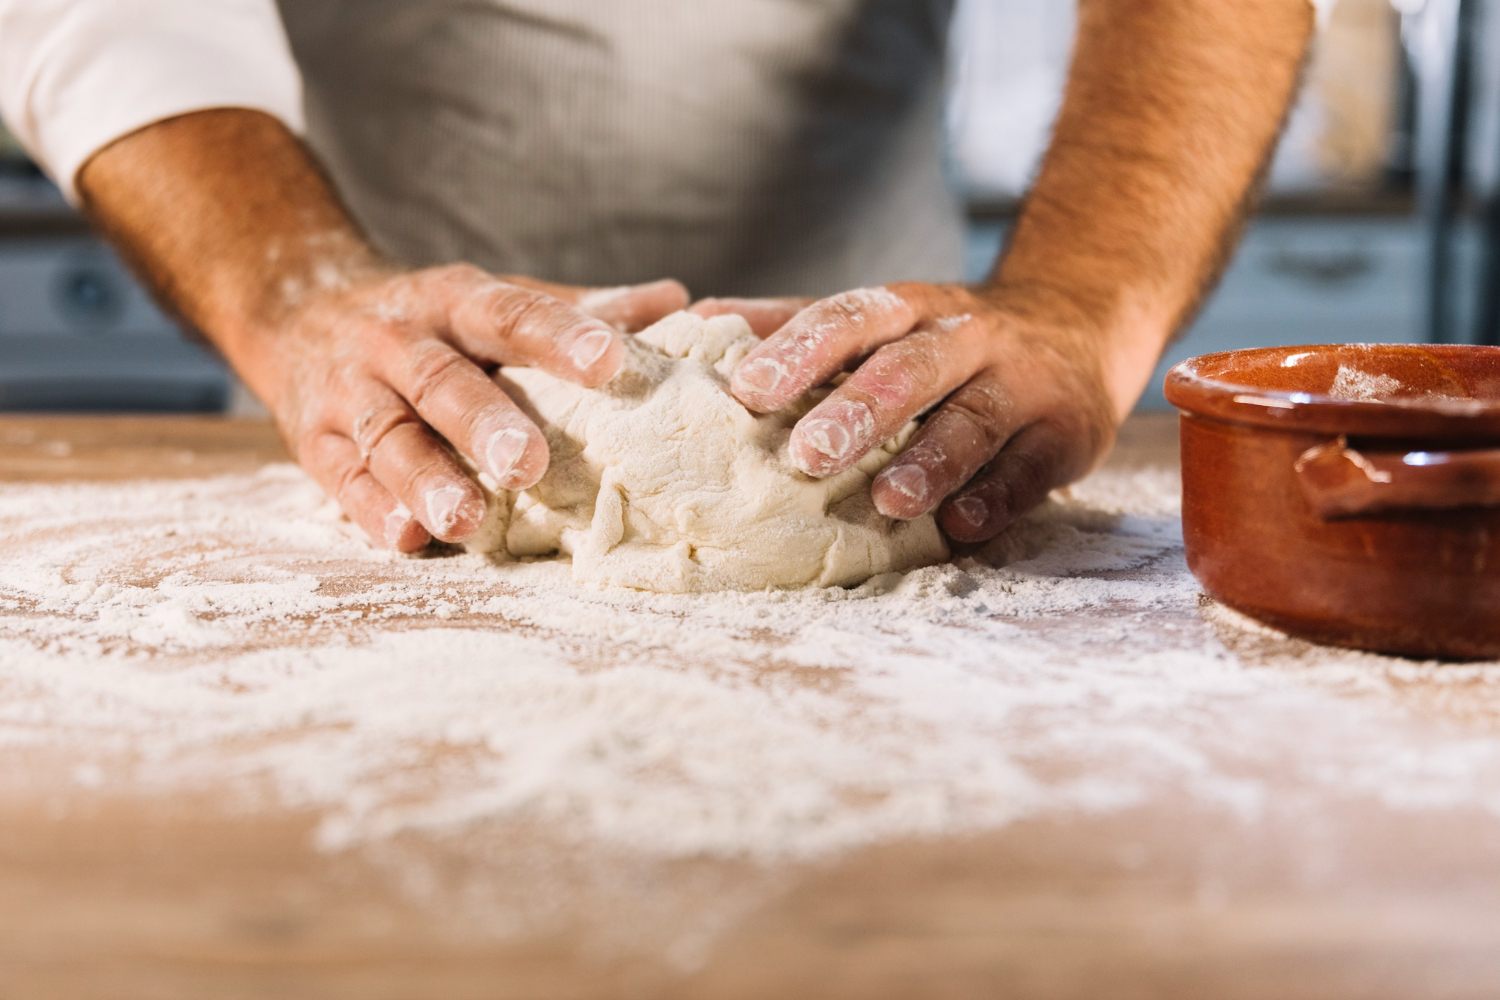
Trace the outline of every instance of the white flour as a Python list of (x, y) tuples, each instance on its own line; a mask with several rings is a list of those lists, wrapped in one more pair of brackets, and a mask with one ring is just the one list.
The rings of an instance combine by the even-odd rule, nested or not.
[[(971, 561), (877, 579), (859, 589), (698, 596), (579, 590), (559, 563), (495, 566), (471, 555), (406, 560), (375, 553), (349, 534), (315, 488), (292, 466), (274, 466), (255, 476), (132, 484), (0, 487), (0, 748), (70, 756), (77, 785), (153, 791), (227, 788), (321, 811), (320, 845), (375, 844), (403, 829), (454, 831), (497, 820), (545, 825), (558, 839), (659, 856), (800, 860), (888, 839), (978, 829), (1057, 810), (1108, 810), (1180, 793), (1250, 820), (1265, 812), (1271, 773), (1305, 791), (1298, 809), (1329, 796), (1363, 796), (1392, 808), (1500, 808), (1500, 740), (1482, 729), (1435, 725), (1403, 691), (1461, 685), (1470, 697), (1494, 699), (1500, 667), (1421, 664), (1309, 647), (1201, 610), (1199, 592), (1181, 560), (1176, 477), (1163, 471), (1100, 473), (1017, 529), (995, 549), (1018, 562), (998, 571)], [(0, 777), (15, 788), (52, 780), (12, 765)]]
[(1388, 375), (1377, 373), (1369, 373), (1341, 364), (1327, 394), (1336, 399), (1354, 401), (1385, 401), (1405, 388), (1400, 380)]

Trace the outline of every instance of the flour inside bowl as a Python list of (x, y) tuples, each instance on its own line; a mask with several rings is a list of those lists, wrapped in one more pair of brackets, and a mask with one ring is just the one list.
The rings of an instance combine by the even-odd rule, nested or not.
[(1365, 372), (1345, 364), (1341, 364), (1327, 394), (1336, 399), (1352, 401), (1383, 401), (1401, 392), (1404, 387), (1401, 381), (1389, 375)]

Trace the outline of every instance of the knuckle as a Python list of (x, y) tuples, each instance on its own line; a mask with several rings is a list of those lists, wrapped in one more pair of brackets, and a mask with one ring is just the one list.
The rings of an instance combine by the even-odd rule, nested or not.
[(1005, 465), (1006, 476), (1017, 488), (1012, 492), (1017, 498), (1023, 500), (1050, 488), (1052, 463), (1043, 452), (1032, 449), (1021, 449), (1008, 456)]
[(549, 329), (556, 325), (552, 307), (554, 302), (548, 296), (532, 290), (513, 287), (497, 287), (486, 291), (485, 312), (503, 336), (517, 337), (535, 333), (538, 328)]
[(840, 293), (825, 300), (830, 310), (841, 320), (851, 325), (859, 325), (873, 321), (887, 320), (907, 306), (906, 301), (888, 286), (853, 289)]
[(1115, 424), (1110, 420), (1098, 421), (1084, 417), (1049, 421), (1046, 427), (1047, 444), (1051, 457), (1054, 486), (1084, 476), (1113, 446), (1116, 434)]
[(941, 380), (942, 368), (936, 353), (930, 345), (905, 341), (899, 341), (879, 349), (871, 360), (881, 360), (883, 365), (904, 372), (916, 386), (934, 386)]
[(461, 375), (462, 366), (468, 363), (463, 356), (437, 341), (427, 341), (414, 347), (408, 357), (408, 387), (407, 398), (419, 412), (424, 410), (431, 399)]
[(329, 431), (318, 431), (298, 436), (294, 449), (299, 461), (325, 489), (328, 494), (343, 504), (351, 494), (351, 489), (361, 476), (368, 474), (363, 464), (349, 454), (343, 436)]
[(858, 322), (863, 316), (863, 304), (854, 292), (843, 292), (826, 300), (827, 309), (838, 319), (848, 322)]
[(377, 406), (367, 410), (356, 419), (351, 430), (351, 436), (360, 454), (366, 461), (381, 445), (385, 443), (393, 432), (404, 424), (413, 422), (411, 414), (403, 408), (392, 406)]
[(446, 452), (418, 425), (410, 425), (411, 440), (406, 441), (399, 454), (382, 463), (379, 476), (393, 494), (410, 502), (419, 500), (436, 485), (446, 485), (467, 480), (447, 456)]
[(967, 425), (981, 441), (998, 445), (1007, 430), (1008, 401), (998, 389), (983, 385), (971, 385), (953, 396), (943, 408), (950, 417)]
[[(397, 356), (412, 344), (417, 328), (412, 322), (404, 300), (398, 299), (380, 303), (367, 315), (366, 320), (346, 338), (350, 343), (373, 345), (375, 360), (370, 367), (377, 367), (380, 359)], [(364, 363), (358, 361), (354, 364), (338, 366), (332, 377), (353, 378), (367, 370)]]
[(336, 474), (334, 486), (336, 499), (342, 504), (347, 502), (354, 496), (355, 488), (360, 481), (369, 474), (367, 469), (362, 465), (351, 463), (342, 463)]
[(936, 385), (938, 374), (937, 366), (925, 352), (914, 350), (898, 342), (878, 349), (842, 388), (865, 398), (877, 409), (891, 411), (891, 417), (903, 416), (917, 401), (919, 393)]
[(412, 498), (420, 498), (425, 493), (423, 488), (433, 476), (433, 471), (426, 464), (418, 463), (413, 463), (395, 473), (399, 486), (397, 495)]

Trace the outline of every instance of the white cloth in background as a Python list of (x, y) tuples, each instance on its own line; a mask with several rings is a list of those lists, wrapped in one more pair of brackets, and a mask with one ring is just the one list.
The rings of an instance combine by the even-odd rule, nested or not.
[(303, 119), (300, 77), (272, 0), (0, 0), (0, 114), (15, 137), (73, 201), (76, 170), (99, 148), (146, 125), (190, 111), (219, 107), (240, 107), (266, 111), (301, 132)]

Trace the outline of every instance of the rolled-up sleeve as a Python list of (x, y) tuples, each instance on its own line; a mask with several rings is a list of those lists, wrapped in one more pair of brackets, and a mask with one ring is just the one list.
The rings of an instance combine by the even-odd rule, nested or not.
[(303, 129), (301, 81), (274, 0), (0, 0), (0, 114), (15, 137), (74, 201), (74, 175), (93, 153), (116, 139), (149, 124), (192, 111), (228, 107), (255, 109), (274, 115), (298, 133)]

